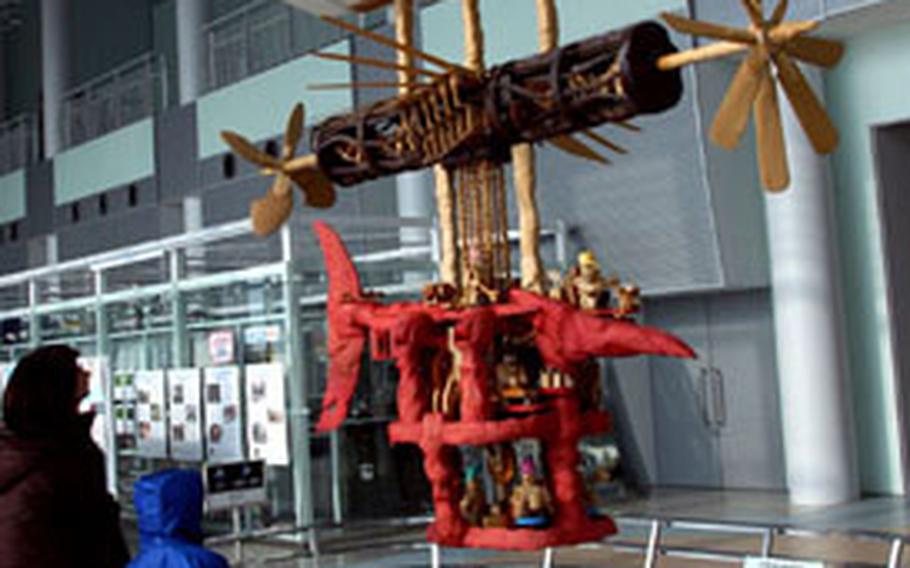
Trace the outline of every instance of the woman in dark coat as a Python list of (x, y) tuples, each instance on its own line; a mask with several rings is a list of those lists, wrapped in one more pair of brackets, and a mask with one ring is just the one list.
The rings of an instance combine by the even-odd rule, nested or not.
[(118, 505), (107, 491), (103, 454), (88, 435), (94, 414), (79, 414), (78, 404), (88, 393), (89, 373), (77, 365), (78, 352), (65, 346), (49, 346), (37, 349), (20, 360), (9, 381), (3, 399), (3, 424), (0, 428), (0, 568), (55, 568), (84, 567), (101, 568), (124, 567), (130, 558), (120, 530)]

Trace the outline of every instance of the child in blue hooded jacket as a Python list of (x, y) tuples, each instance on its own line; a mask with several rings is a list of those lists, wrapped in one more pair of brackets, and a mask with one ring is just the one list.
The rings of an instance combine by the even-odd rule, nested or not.
[(201, 546), (202, 539), (201, 522), (203, 503), (203, 489), (201, 477), (198, 471), (171, 469), (141, 477), (135, 484), (134, 501), (138, 515), (138, 526), (140, 534), (140, 552), (127, 568), (229, 568), (228, 562), (221, 556)]

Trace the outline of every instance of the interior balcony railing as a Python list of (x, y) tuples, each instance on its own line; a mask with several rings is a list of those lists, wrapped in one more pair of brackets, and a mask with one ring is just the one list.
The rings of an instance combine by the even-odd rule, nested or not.
[(62, 139), (64, 148), (78, 145), (152, 115), (158, 110), (168, 105), (167, 71), (165, 59), (161, 54), (148, 53), (129, 61), (65, 93), (61, 106)]
[[(207, 90), (212, 91), (226, 86), (338, 41), (350, 35), (314, 16), (277, 0), (258, 0), (245, 5), (210, 22), (204, 29), (207, 53)], [(377, 27), (386, 22), (384, 11), (378, 10), (360, 17), (359, 25), (371, 28)]]
[(23, 114), (0, 124), (0, 176), (12, 171), (25, 167), (37, 159), (39, 150), (38, 145), (39, 141), (36, 116), (32, 114)]

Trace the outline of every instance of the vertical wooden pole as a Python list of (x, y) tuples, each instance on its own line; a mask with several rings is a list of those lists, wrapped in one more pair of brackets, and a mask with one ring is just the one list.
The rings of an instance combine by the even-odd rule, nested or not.
[[(410, 47), (414, 47), (414, 11), (413, 0), (395, 0), (394, 4), (395, 14), (395, 26), (396, 40), (400, 43)], [(410, 85), (416, 81), (416, 76), (413, 70), (415, 63), (413, 53), (403, 50), (397, 50), (397, 60), (398, 64), (409, 69), (402, 69), (398, 71), (398, 80), (401, 85), (399, 89), (399, 94), (404, 95), (408, 94), (411, 89)]]
[[(531, 144), (521, 144), (512, 147), (513, 168), (520, 227), (521, 281), (523, 288), (539, 293), (543, 292), (544, 280), (544, 273), (541, 259), (539, 255), (539, 241), (540, 221), (536, 198), (535, 152)], [(558, 44), (558, 21), (555, 0), (537, 0), (538, 31), (540, 52), (546, 52), (556, 48)]]
[(462, 0), (462, 13), (464, 33), (465, 65), (467, 68), (475, 71), (482, 71), (484, 68), (484, 39), (479, 9), (479, 0)]

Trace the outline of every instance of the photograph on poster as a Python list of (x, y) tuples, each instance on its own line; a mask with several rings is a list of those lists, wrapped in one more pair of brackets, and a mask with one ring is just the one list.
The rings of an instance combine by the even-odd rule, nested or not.
[(164, 458), (168, 457), (167, 430), (166, 418), (164, 411), (166, 401), (165, 394), (165, 374), (163, 370), (147, 370), (135, 372), (133, 379), (137, 395), (136, 410), (136, 419), (138, 423), (138, 438), (136, 446), (137, 454), (145, 457)]
[(285, 465), (289, 464), (287, 432), (284, 365), (275, 363), (248, 365), (245, 368), (247, 408), (247, 437), (250, 459), (263, 459), (270, 465)]
[(235, 366), (208, 367), (203, 370), (206, 403), (204, 408), (206, 425), (206, 458), (208, 462), (222, 462), (243, 459), (243, 431), (239, 411), (241, 401), (240, 368)]
[(199, 418), (199, 410), (202, 394), (200, 369), (192, 368), (170, 370), (167, 374), (169, 405), (169, 415), (171, 427), (170, 451), (172, 459), (184, 461), (200, 461), (204, 459), (203, 444), (203, 433)]

